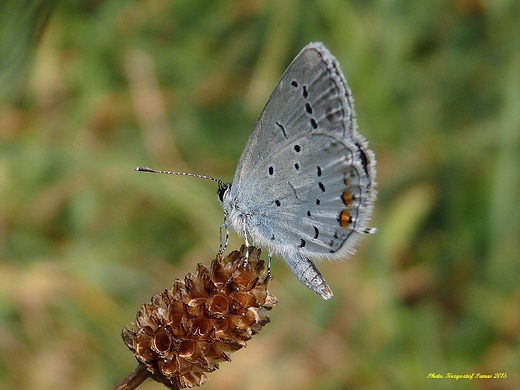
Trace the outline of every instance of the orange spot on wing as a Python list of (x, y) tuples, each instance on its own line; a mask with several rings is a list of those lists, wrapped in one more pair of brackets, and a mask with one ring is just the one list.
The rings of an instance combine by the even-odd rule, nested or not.
[(342, 228), (347, 228), (352, 222), (352, 218), (349, 211), (347, 210), (342, 210), (339, 216), (339, 223)]
[(347, 190), (342, 193), (341, 198), (343, 202), (346, 206), (351, 206), (353, 202), (353, 197), (351, 191)]

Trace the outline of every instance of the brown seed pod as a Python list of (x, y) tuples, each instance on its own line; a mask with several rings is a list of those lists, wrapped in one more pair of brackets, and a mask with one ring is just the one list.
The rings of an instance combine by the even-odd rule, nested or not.
[[(234, 251), (223, 258), (219, 253), (208, 268), (199, 263), (195, 274), (190, 273), (185, 276), (184, 281), (176, 279), (172, 288), (152, 297), (151, 303), (142, 305), (137, 314), (133, 329), (125, 327), (122, 332), (122, 337), (125, 343), (134, 354), (139, 363), (146, 368), (148, 375), (172, 389), (188, 388), (203, 385), (207, 380), (206, 373), (216, 370), (219, 362), (231, 360), (230, 354), (245, 346), (247, 341), (269, 322), (268, 312), (277, 302), (276, 298), (269, 293), (267, 288), (271, 279), (265, 263), (260, 258), (260, 249), (242, 246), (240, 251)], [(246, 262), (246, 250), (250, 252)]]

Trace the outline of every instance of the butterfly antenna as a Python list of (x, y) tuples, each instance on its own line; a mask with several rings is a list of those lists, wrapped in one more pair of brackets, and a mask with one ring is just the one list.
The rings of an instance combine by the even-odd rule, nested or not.
[(217, 182), (219, 187), (220, 188), (224, 186), (223, 180), (203, 175), (181, 172), (166, 171), (162, 170), (157, 170), (147, 167), (140, 166), (136, 168), (135, 167), (135, 171), (146, 172), (173, 175), (187, 176), (200, 178), (209, 180)]

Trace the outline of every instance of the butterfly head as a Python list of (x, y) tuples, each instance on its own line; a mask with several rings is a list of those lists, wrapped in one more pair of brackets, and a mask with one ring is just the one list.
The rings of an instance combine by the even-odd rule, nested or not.
[(221, 203), (225, 202), (224, 201), (224, 197), (226, 193), (226, 192), (230, 191), (231, 187), (231, 183), (225, 183), (221, 181), (219, 181), (218, 184), (218, 189), (217, 191), (218, 197)]

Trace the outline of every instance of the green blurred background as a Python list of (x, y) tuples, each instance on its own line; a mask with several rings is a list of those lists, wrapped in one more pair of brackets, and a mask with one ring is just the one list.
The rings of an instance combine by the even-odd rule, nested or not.
[[(136, 165), (206, 174), (229, 181), (258, 114), (290, 60), (310, 41), (323, 41), (339, 60), (355, 96), (359, 127), (377, 156), (379, 191), (373, 222), (379, 232), (361, 241), (357, 255), (345, 262), (324, 262), (319, 266), (336, 295), (327, 303), (302, 286), (280, 260), (273, 261), (271, 292), (280, 300), (267, 327), (209, 378), (208, 389), (520, 389), (520, 2), (516, 0), (363, 1), (317, 0), (171, 0), (124, 1), (120, 0), (0, 1), (0, 389), (107, 389), (114, 385), (137, 365), (120, 338), (121, 327), (132, 322), (140, 305), (195, 268), (197, 261), (208, 265), (218, 249), (222, 216), (214, 183), (196, 179), (135, 173)], [(507, 379), (427, 379), (428, 373), (479, 374), (507, 373)], [(149, 381), (141, 389), (159, 389), (163, 386)], [(234, 235), (229, 249), (237, 249), (242, 242)]]

